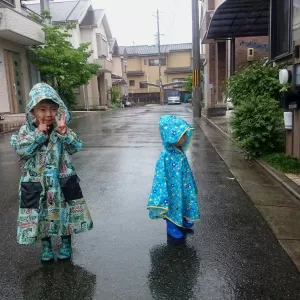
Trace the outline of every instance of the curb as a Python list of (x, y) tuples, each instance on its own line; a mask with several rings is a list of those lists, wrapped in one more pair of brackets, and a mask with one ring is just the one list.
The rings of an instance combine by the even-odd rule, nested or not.
[[(300, 201), (300, 187), (290, 179), (287, 177), (282, 173), (278, 171), (260, 159), (254, 159), (255, 162), (266, 171), (277, 181), (291, 194), (298, 200)], [(225, 137), (229, 139), (236, 145), (236, 144), (232, 137), (231, 137), (218, 126), (208, 118), (204, 115), (202, 113), (202, 116), (206, 121), (207, 122), (221, 132)], [(200, 126), (197, 120), (195, 118), (195, 120), (199, 126)], [(244, 150), (239, 147), (242, 151)]]

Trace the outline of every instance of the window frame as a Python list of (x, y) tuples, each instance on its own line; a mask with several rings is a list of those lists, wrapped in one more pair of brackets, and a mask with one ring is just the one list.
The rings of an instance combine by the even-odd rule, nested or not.
[[(181, 81), (185, 81), (187, 79), (185, 78), (173, 78), (172, 80), (172, 84), (173, 83)], [(175, 84), (174, 83), (173, 88), (184, 88), (184, 84), (180, 83), (180, 84), (175, 85), (177, 84)]]
[[(159, 59), (160, 61), (161, 66), (166, 66), (166, 59), (165, 57), (163, 58), (159, 58), (161, 59), (155, 58), (150, 59), (149, 58), (148, 63), (150, 67), (155, 66), (159, 66)], [(158, 64), (151, 63), (155, 61), (158, 61)]]
[[(129, 80), (129, 86), (131, 87), (135, 87), (135, 80)], [(132, 83), (133, 83), (133, 84), (132, 85)]]
[[(271, 45), (269, 52), (269, 57), (270, 55), (271, 60), (278, 60), (285, 57), (290, 56), (292, 53), (292, 45), (293, 41), (292, 37), (293, 15), (293, 0), (283, 0), (285, 1), (289, 1), (288, 5), (290, 6), (288, 18), (288, 50), (284, 53), (275, 53), (276, 49), (276, 44), (278, 37), (276, 26), (277, 19), (278, 17), (274, 12), (276, 8), (276, 1), (282, 1), (280, 0), (271, 0), (270, 3), (269, 34), (269, 45)], [(279, 18), (280, 20), (280, 15)]]
[(144, 89), (148, 87), (147, 82), (145, 81), (140, 81), (139, 84), (140, 89)]

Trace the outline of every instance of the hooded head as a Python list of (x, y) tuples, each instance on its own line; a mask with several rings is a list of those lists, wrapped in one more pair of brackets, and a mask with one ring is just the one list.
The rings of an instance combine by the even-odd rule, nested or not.
[(61, 116), (61, 112), (65, 112), (67, 125), (69, 123), (71, 119), (70, 114), (66, 106), (55, 90), (52, 87), (45, 83), (37, 83), (31, 90), (29, 94), (29, 99), (26, 108), (27, 123), (30, 128), (34, 129), (34, 116), (32, 115), (32, 111), (37, 104), (44, 100), (50, 100), (56, 104), (58, 105), (58, 109), (57, 116), (60, 120)]
[(190, 144), (193, 133), (193, 129), (187, 122), (180, 118), (176, 116), (170, 115), (165, 115), (160, 118), (159, 125), (159, 127), (163, 145), (166, 150), (174, 150), (174, 146), (181, 138), (185, 133), (187, 137), (187, 140), (185, 144), (182, 148), (183, 152), (187, 150)]

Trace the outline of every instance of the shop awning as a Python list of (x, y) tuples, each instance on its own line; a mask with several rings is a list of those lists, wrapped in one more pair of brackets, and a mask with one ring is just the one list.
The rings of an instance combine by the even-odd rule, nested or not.
[(203, 43), (215, 42), (215, 40), (241, 37), (264, 36), (268, 36), (269, 26), (269, 20), (270, 0), (225, 0), (215, 11), (213, 15), (207, 31), (204, 38)]

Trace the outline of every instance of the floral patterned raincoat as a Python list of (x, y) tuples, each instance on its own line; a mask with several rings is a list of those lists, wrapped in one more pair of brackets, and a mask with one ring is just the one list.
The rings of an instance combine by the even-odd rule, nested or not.
[(46, 84), (41, 83), (34, 86), (29, 95), (29, 101), (26, 109), (27, 113), (27, 124), (21, 127), (19, 131), (11, 137), (11, 145), (20, 157), (21, 173), (21, 177), (19, 191), (19, 206), (17, 236), (18, 243), (23, 244), (33, 244), (39, 239), (49, 236), (60, 236), (87, 231), (93, 228), (93, 223), (79, 184), (79, 179), (73, 166), (70, 160), (70, 156), (81, 149), (82, 143), (75, 133), (70, 128), (64, 136), (60, 135), (54, 128), (49, 135), (38, 131), (35, 125), (31, 111), (39, 102), (45, 99), (50, 99), (59, 105), (59, 111), (64, 111), (66, 115), (66, 122), (70, 123), (70, 114), (62, 100), (53, 88)]
[[(147, 207), (149, 210), (149, 215), (151, 219), (163, 218), (168, 219), (178, 226), (182, 227), (184, 217), (190, 220), (195, 221), (200, 219), (200, 215), (198, 207), (197, 195), (198, 191), (194, 178), (185, 153), (191, 141), (193, 130), (190, 125), (180, 118), (176, 116), (168, 115), (160, 117), (159, 126), (164, 149), (161, 153), (156, 165), (155, 175)], [(187, 134), (187, 143), (180, 150), (173, 145), (185, 134)]]

